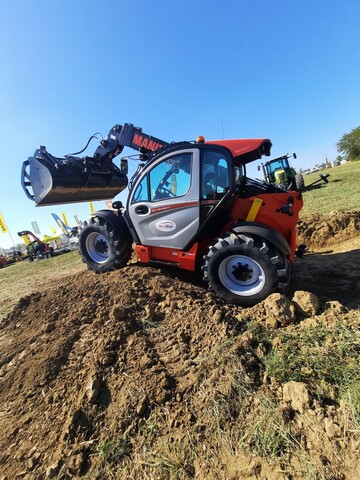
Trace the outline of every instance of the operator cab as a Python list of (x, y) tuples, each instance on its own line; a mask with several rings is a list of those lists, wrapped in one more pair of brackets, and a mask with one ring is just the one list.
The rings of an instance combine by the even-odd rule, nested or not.
[[(180, 249), (185, 249), (189, 243), (206, 225), (206, 219), (217, 209), (224, 216), (224, 209), (218, 207), (227, 205), (226, 200), (234, 190), (235, 186), (244, 176), (244, 167), (240, 165), (235, 168), (231, 154), (227, 149), (217, 145), (195, 144), (188, 143), (180, 148), (175, 146), (155, 157), (145, 165), (140, 173), (133, 181), (127, 205), (127, 217), (142, 245), (157, 246)], [(214, 218), (212, 214), (211, 228), (214, 232)]]

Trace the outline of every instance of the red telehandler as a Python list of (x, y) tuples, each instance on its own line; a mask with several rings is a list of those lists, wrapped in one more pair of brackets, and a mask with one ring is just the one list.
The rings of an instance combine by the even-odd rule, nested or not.
[[(248, 178), (245, 171), (247, 164), (270, 154), (271, 141), (267, 139), (241, 139), (205, 141), (202, 136), (193, 142), (168, 143), (146, 134), (132, 124), (114, 126), (92, 156), (78, 157), (85, 150), (59, 158), (51, 156), (42, 145), (22, 166), (22, 185), (27, 196), (39, 206), (82, 201), (105, 200), (118, 194), (128, 186), (129, 192), (125, 208), (119, 201), (113, 203), (114, 210), (101, 210), (93, 214), (87, 227), (82, 230), (79, 241), (82, 258), (89, 268), (99, 273), (123, 267), (129, 262), (134, 243), (139, 260), (144, 263), (173, 265), (191, 271), (203, 269), (203, 276), (210, 289), (226, 302), (247, 306), (256, 304), (275, 291), (284, 291), (290, 279), (289, 263), (293, 262), (296, 248), (298, 215), (303, 203), (301, 192), (287, 191), (275, 185)], [(118, 168), (112, 161), (126, 146), (139, 151), (137, 170), (128, 183), (128, 157), (122, 158)]]
[(18, 236), (22, 238), (26, 246), (27, 256), (28, 261), (32, 261), (36, 259), (50, 258), (54, 250), (49, 244), (42, 241), (33, 233), (30, 231), (26, 230), (24, 231), (18, 232)]

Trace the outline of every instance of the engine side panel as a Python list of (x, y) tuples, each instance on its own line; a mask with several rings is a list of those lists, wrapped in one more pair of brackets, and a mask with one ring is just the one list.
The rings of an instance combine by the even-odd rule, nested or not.
[[(234, 203), (233, 214), (238, 222), (245, 222), (250, 221), (248, 217), (254, 202), (262, 201), (256, 215), (251, 217), (251, 221), (265, 225), (274, 230), (284, 238), (290, 247), (291, 252), (289, 256), (290, 261), (294, 260), (297, 238), (297, 225), (299, 213), (302, 207), (303, 203), (302, 197), (296, 192), (283, 192), (285, 193), (262, 194), (247, 198), (239, 199)], [(231, 229), (232, 225), (227, 225), (225, 229)]]

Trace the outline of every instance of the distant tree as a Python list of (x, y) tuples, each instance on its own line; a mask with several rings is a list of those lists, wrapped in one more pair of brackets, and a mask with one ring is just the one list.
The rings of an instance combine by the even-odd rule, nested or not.
[(343, 135), (337, 143), (337, 150), (345, 155), (349, 161), (360, 160), (360, 126), (353, 129), (348, 133)]

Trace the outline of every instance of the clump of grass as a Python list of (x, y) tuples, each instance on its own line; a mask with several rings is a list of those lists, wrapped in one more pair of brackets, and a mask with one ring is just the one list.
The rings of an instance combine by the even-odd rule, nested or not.
[(184, 479), (189, 479), (194, 477), (195, 471), (193, 466), (190, 460), (186, 458), (183, 450), (180, 456), (178, 452), (172, 452), (168, 445), (162, 450), (165, 452), (168, 450), (168, 454), (164, 453), (154, 454), (154, 459), (150, 464), (155, 472), (159, 475), (154, 478)]
[(355, 428), (360, 429), (360, 381), (354, 382), (350, 384), (344, 395), (344, 398), (347, 402), (350, 408), (352, 420)]
[(246, 432), (240, 440), (245, 449), (262, 457), (282, 457), (294, 449), (299, 445), (296, 439), (291, 432), (290, 424), (285, 422), (278, 405), (274, 402), (267, 398), (261, 398), (257, 408), (246, 420), (247, 427)]
[[(237, 345), (237, 341), (233, 340), (232, 344), (223, 344), (214, 354), (217, 364), (216, 369), (218, 370), (224, 367), (224, 374), (216, 383), (216, 389), (214, 389), (214, 379), (206, 376), (200, 378), (199, 393), (204, 399), (202, 410), (196, 410), (197, 425), (203, 427), (202, 439), (205, 444), (213, 446), (212, 461), (216, 459), (218, 451), (227, 452), (229, 456), (236, 456), (239, 452), (244, 451), (263, 457), (281, 458), (299, 446), (296, 438), (292, 435), (290, 423), (284, 418), (277, 402), (259, 393), (259, 386), (252, 382), (248, 383), (245, 361), (258, 344), (267, 344), (268, 337), (261, 327), (254, 323), (248, 328), (252, 335), (251, 346), (244, 349), (241, 342)], [(211, 371), (205, 359), (205, 371)], [(256, 408), (253, 407), (256, 399)]]
[(359, 368), (360, 356), (360, 333), (340, 320), (332, 325), (327, 325), (320, 323), (313, 327), (303, 328), (281, 334), (279, 338), (278, 346), (272, 350), (265, 360), (266, 370), (269, 376), (275, 378), (280, 382), (297, 381), (306, 383), (313, 396), (323, 402), (333, 401), (338, 402), (346, 390), (354, 383), (360, 382), (360, 372)]
[(102, 478), (125, 478), (135, 480), (139, 478), (155, 478), (161, 480), (186, 480), (193, 478), (195, 470), (193, 465), (196, 454), (193, 439), (193, 433), (182, 428), (177, 430), (167, 428), (171, 418), (168, 407), (158, 406), (151, 411), (148, 418), (142, 418), (136, 427), (131, 430), (125, 444), (125, 451), (118, 447), (123, 447), (122, 443), (118, 441), (105, 442), (101, 447), (100, 457), (102, 461), (101, 470)]
[(112, 465), (117, 465), (130, 456), (132, 446), (129, 437), (122, 436), (117, 438), (103, 441), (98, 444), (98, 453), (101, 460), (103, 464), (107, 466)]

